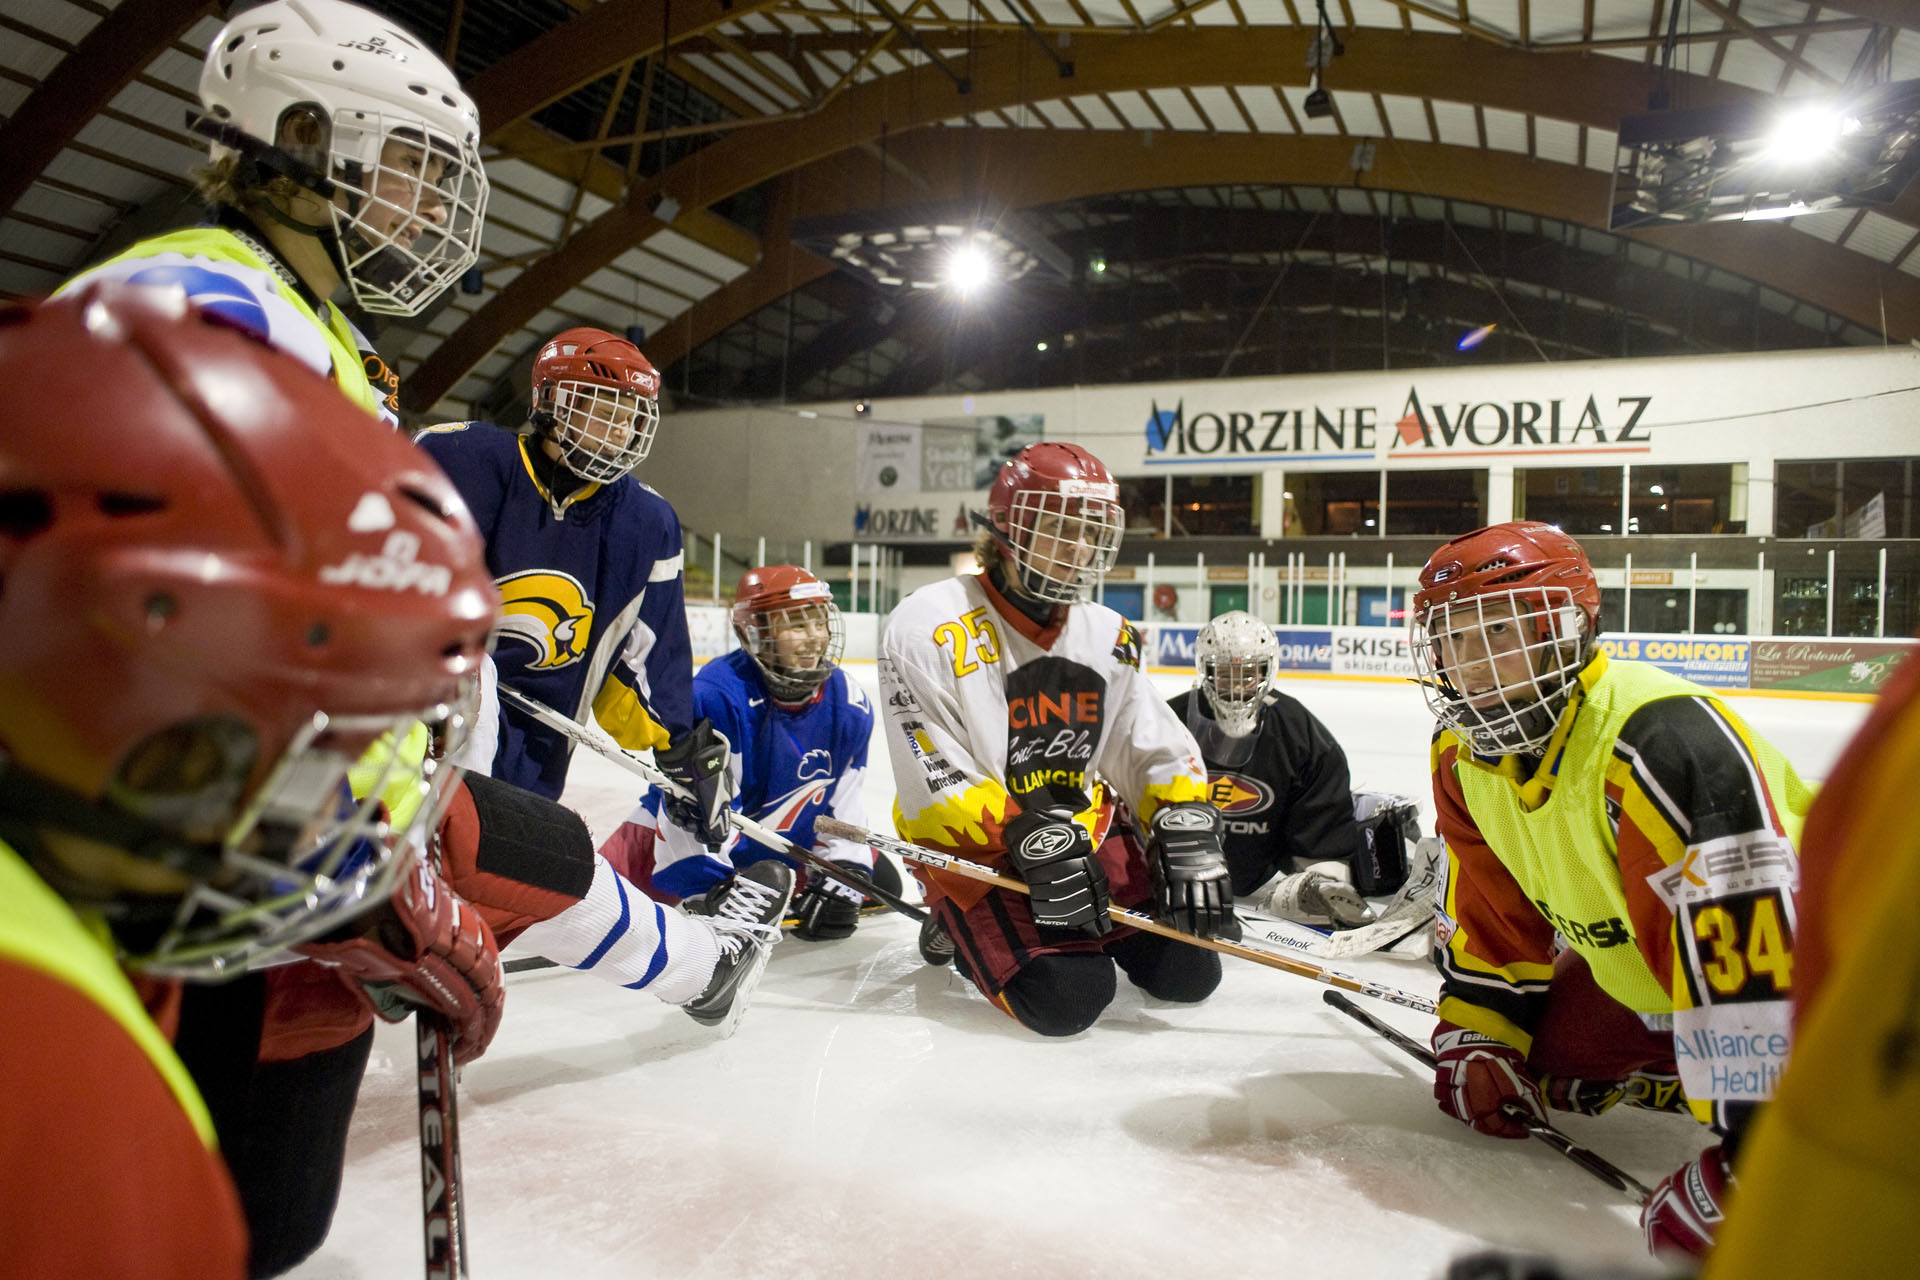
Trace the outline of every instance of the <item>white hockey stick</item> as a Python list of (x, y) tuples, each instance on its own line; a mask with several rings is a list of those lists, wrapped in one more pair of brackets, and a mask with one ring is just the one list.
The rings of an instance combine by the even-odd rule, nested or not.
[[(1433, 1014), (1437, 1009), (1433, 1000), (1402, 990), (1332, 971), (1282, 954), (1221, 939), (1198, 936), (1166, 925), (1141, 912), (1109, 905), (1108, 916), (1118, 923), (1305, 977), (1339, 988)], [(815, 820), (816, 832), (860, 843), (902, 859), (1023, 894), (1030, 894), (1029, 885), (973, 862), (864, 829), (835, 819), (825, 817)]]
[[(664, 792), (683, 799), (691, 798), (683, 787), (654, 766), (635, 757), (604, 732), (566, 716), (504, 684), (498, 686), (499, 695), (544, 724), (612, 762)], [(870, 878), (856, 875), (734, 809), (725, 814), (728, 824), (754, 842), (799, 862), (815, 867), (824, 875), (917, 920), (925, 920), (925, 910), (874, 883)]]

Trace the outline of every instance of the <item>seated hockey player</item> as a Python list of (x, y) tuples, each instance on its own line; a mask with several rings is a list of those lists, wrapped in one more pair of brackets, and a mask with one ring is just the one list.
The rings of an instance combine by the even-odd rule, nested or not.
[[(695, 714), (711, 722), (734, 746), (733, 808), (861, 877), (877, 877), (881, 887), (897, 893), (900, 879), (890, 862), (844, 840), (815, 836), (812, 823), (823, 814), (865, 827), (863, 788), (874, 719), (870, 700), (837, 664), (844, 646), (844, 622), (826, 584), (799, 565), (773, 565), (747, 571), (736, 588), (730, 619), (741, 647), (705, 665), (694, 679)], [(739, 834), (723, 849), (710, 850), (676, 826), (657, 821), (661, 796), (656, 789), (602, 847), (602, 853), (617, 869), (650, 892), (678, 899), (701, 896), (734, 872), (736, 862), (747, 864), (767, 856), (767, 850)], [(867, 900), (858, 891), (815, 870), (792, 902), (796, 937), (810, 942), (851, 936)]]
[(210, 145), (210, 165), (193, 176), (198, 193), (208, 206), (204, 224), (151, 237), (83, 273), (63, 289), (101, 278), (183, 289), (196, 304), (224, 315), (332, 379), (350, 399), (398, 424), (398, 380), (333, 300), (342, 291), (363, 313), (416, 316), (476, 262), (488, 187), (479, 152), (478, 111), (444, 62), (390, 19), (344, 0), (272, 0), (234, 16), (211, 44), (198, 85), (202, 111), (190, 128)]
[[(32, 397), (8, 397), (0, 426), (0, 1092), (8, 1101), (0, 1136), (0, 1271), (28, 1277), (241, 1277), (249, 1264), (241, 1204), (221, 1157), (235, 1157), (218, 1093), (205, 1093), (169, 1042), (188, 983), (228, 982), (325, 933), (339, 966), (318, 972), (334, 989), (372, 979), (449, 1017), (463, 1061), (482, 1051), (501, 1013), (493, 938), (419, 859), (451, 791), (452, 769), (423, 769), (410, 752), (450, 720), (483, 655), (494, 606), (477, 535), (447, 483), (404, 441), (303, 367), (170, 294), (109, 284), (30, 309), (0, 311), (0, 385), (36, 388), (69, 415), (51, 431)], [(437, 590), (405, 593), (358, 571), (403, 543)], [(305, 1135), (328, 1123), (305, 1099), (280, 1122)]]
[[(1085, 600), (1086, 587), (1112, 564), (1125, 518), (1105, 465), (1076, 444), (1045, 442), (1026, 447), (998, 472), (975, 545), (984, 571), (921, 588), (893, 611), (882, 639), (879, 672), (897, 800), (896, 829), (915, 843), (982, 861), (1028, 882), (1030, 896), (918, 867), (932, 918), (922, 927), (922, 954), (937, 964), (947, 960), (1008, 1014), (1044, 1036), (1068, 1036), (1089, 1028), (1116, 992), (1115, 965), (1148, 994), (1171, 1001), (1198, 1002), (1215, 990), (1221, 974), (1217, 953), (1112, 923), (1107, 905), (1150, 906), (1157, 918), (1196, 935), (1238, 939), (1218, 810), (1206, 802), (1206, 776), (1191, 736), (1140, 670), (1138, 636), (1117, 612)], [(1113, 817), (1116, 797), (1142, 818), (1148, 835), (1145, 849)]]
[[(732, 778), (727, 739), (693, 714), (691, 652), (683, 597), (680, 525), (670, 504), (630, 474), (650, 449), (658, 419), (659, 376), (633, 344), (598, 329), (566, 330), (539, 349), (532, 368), (532, 434), (516, 435), (481, 422), (428, 427), (414, 439), (451, 477), (487, 535), (488, 562), (503, 602), (492, 665), (499, 681), (577, 720), (590, 713), (629, 750), (651, 749), (660, 768), (701, 799), (668, 803), (668, 818), (686, 824), (702, 847), (725, 841)], [(743, 860), (740, 874), (710, 877), (704, 919), (662, 909), (593, 852), (584, 824), (553, 802), (564, 788), (574, 743), (504, 699), (486, 699), (479, 715), (483, 730), (461, 762), (507, 786), (470, 785), (476, 799), (497, 809), (495, 826), (549, 827), (547, 846), (564, 845), (575, 879), (554, 883), (571, 897), (560, 910), (517, 895), (515, 880), (543, 889), (554, 870), (535, 848), (522, 860), (493, 857), (490, 887), (455, 876), (456, 887), (483, 905), (524, 905), (533, 921), (514, 936), (522, 948), (680, 1005), (701, 1022), (737, 1018), (785, 913), (793, 876), (770, 855)]]
[(1226, 816), (1225, 854), (1235, 894), (1289, 919), (1315, 925), (1356, 926), (1372, 918), (1365, 897), (1393, 892), (1405, 881), (1407, 805), (1370, 792), (1368, 822), (1358, 822), (1345, 753), (1318, 717), (1277, 687), (1278, 646), (1273, 629), (1246, 612), (1233, 611), (1212, 619), (1200, 630), (1195, 643), (1196, 684), (1169, 701), (1194, 736), (1210, 776), (1210, 797)]
[(1435, 801), (1448, 859), (1434, 948), (1442, 982), (1434, 1044), (1438, 1106), (1483, 1133), (1518, 1139), (1547, 1106), (1597, 1113), (1623, 1100), (1663, 1109), (1681, 1099), (1720, 1139), (1662, 1183), (1641, 1214), (1650, 1248), (1701, 1253), (1709, 1247), (1731, 1183), (1731, 1165), (1750, 1114), (1768, 1098), (1786, 1057), (1794, 976), (1796, 846), (1811, 796), (1785, 757), (1707, 691), (1649, 664), (1611, 659), (1596, 645), (1601, 593), (1583, 549), (1555, 526), (1518, 521), (1477, 531), (1442, 546), (1424, 566), (1413, 608), (1413, 655), (1438, 725), (1432, 749)]

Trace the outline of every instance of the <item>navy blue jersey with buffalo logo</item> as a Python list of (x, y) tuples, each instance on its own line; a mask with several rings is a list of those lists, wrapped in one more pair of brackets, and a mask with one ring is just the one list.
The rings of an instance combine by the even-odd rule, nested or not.
[[(501, 593), (502, 610), (493, 655), (500, 682), (579, 721), (590, 712), (620, 744), (635, 751), (664, 746), (693, 724), (691, 652), (683, 600), (681, 529), (670, 503), (630, 475), (608, 484), (587, 484), (555, 504), (530, 451), (539, 443), (481, 422), (429, 426), (414, 438), (445, 470), (471, 509), (486, 543), (488, 566)], [(571, 743), (503, 701), (491, 775), (555, 799), (564, 787)]]
[[(1239, 764), (1224, 765), (1203, 735), (1199, 744), (1209, 773), (1209, 797), (1226, 819), (1225, 851), (1235, 894), (1245, 897), (1278, 873), (1296, 871), (1309, 862), (1336, 861), (1350, 865), (1366, 848), (1365, 834), (1355, 820), (1348, 763), (1343, 750), (1323, 724), (1302, 703), (1276, 690), (1269, 693), (1254, 730), (1252, 747)], [(1169, 704), (1184, 723), (1191, 713), (1212, 718), (1198, 689), (1176, 695)]]

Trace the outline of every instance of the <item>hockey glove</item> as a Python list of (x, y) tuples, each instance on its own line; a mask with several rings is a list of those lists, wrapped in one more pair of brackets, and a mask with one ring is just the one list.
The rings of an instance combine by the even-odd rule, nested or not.
[[(793, 899), (791, 910), (798, 920), (793, 936), (806, 941), (831, 940), (850, 936), (857, 927), (860, 909), (866, 898), (861, 891), (816, 871), (803, 891)], [(835, 866), (864, 877), (869, 874), (868, 869), (850, 861), (835, 860)]]
[(1066, 808), (1025, 810), (1004, 826), (1003, 837), (1009, 861), (1030, 887), (1030, 910), (1039, 926), (1081, 931), (1096, 938), (1110, 931), (1108, 883), (1104, 869), (1096, 859), (1090, 836)]
[(731, 837), (727, 816), (735, 788), (730, 766), (731, 752), (729, 740), (704, 717), (666, 748), (654, 751), (657, 766), (686, 793), (685, 797), (662, 792), (662, 809), (671, 821), (710, 848), (718, 848)]
[(1530, 1135), (1527, 1127), (1503, 1111), (1512, 1104), (1543, 1124), (1546, 1118), (1539, 1088), (1527, 1070), (1525, 1054), (1513, 1046), (1443, 1020), (1435, 1027), (1432, 1042), (1436, 1063), (1435, 1097), (1441, 1111), (1483, 1133), (1502, 1138), (1524, 1139)]
[(1243, 933), (1233, 911), (1232, 891), (1221, 842), (1224, 820), (1219, 810), (1205, 801), (1165, 804), (1155, 811), (1150, 823), (1150, 864), (1157, 916), (1161, 922), (1197, 936), (1239, 941)]
[(1280, 878), (1274, 885), (1266, 906), (1268, 912), (1286, 919), (1313, 926), (1351, 928), (1370, 922), (1373, 917), (1367, 902), (1348, 880), (1346, 864), (1328, 862), (1314, 865), (1303, 871)]
[(1643, 1207), (1640, 1220), (1650, 1252), (1660, 1257), (1703, 1257), (1711, 1247), (1735, 1181), (1721, 1146), (1709, 1147), (1660, 1183)]
[(449, 1023), (455, 1062), (462, 1065), (482, 1055), (498, 1027), (504, 1006), (504, 991), (496, 944), (490, 929), (474, 908), (457, 896), (424, 860), (400, 881), (387, 904), (361, 917), (350, 926), (354, 936), (310, 943), (296, 949), (302, 954), (333, 969), (370, 1004), (375, 1013), (389, 1022), (402, 1021), (415, 1006), (442, 1014)]
[(1676, 1074), (1641, 1070), (1632, 1072), (1622, 1079), (1596, 1080), (1543, 1073), (1539, 1078), (1539, 1087), (1548, 1105), (1555, 1109), (1592, 1115), (1600, 1114), (1621, 1103), (1649, 1110), (1685, 1112), (1688, 1108)]

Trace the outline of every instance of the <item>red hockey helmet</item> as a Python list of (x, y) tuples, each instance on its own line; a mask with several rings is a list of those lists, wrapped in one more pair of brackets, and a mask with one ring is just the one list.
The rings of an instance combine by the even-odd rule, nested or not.
[(630, 472), (649, 453), (659, 419), (660, 375), (633, 343), (602, 330), (582, 327), (562, 331), (541, 348), (532, 366), (532, 419), (559, 447), (563, 464), (576, 475), (588, 481), (611, 482)]
[(1124, 526), (1124, 511), (1118, 500), (1118, 486), (1102, 462), (1079, 445), (1060, 442), (1040, 442), (1024, 448), (1002, 467), (988, 491), (988, 515), (991, 528), (1018, 571), (1018, 585), (1038, 599), (1069, 604), (1084, 598), (1086, 588), (1113, 567)]
[(1429, 705), (1446, 726), (1464, 732), (1481, 753), (1497, 755), (1540, 749), (1550, 737), (1568, 700), (1572, 678), (1589, 659), (1599, 626), (1601, 592), (1588, 558), (1577, 542), (1554, 525), (1521, 521), (1487, 527), (1451, 541), (1434, 553), (1421, 572), (1412, 610), (1413, 653)]
[(842, 617), (826, 584), (800, 565), (772, 565), (750, 570), (738, 581), (731, 616), (734, 630), (776, 700), (791, 704), (809, 699), (832, 672), (843, 654), (845, 634)]
[[(229, 971), (335, 926), (384, 895), (438, 818), (453, 771), (421, 763), (430, 723), (447, 724), (474, 684), (497, 605), (476, 528), (452, 485), (425, 456), (304, 366), (164, 291), (101, 285), (35, 307), (0, 310), (0, 384), (37, 388), (63, 407), (62, 429), (48, 430), (35, 397), (6, 397), (0, 411), (0, 771), (45, 838), (33, 855), (73, 901), (103, 910), (130, 962), (155, 972), (208, 976)], [(65, 832), (124, 850), (123, 874), (95, 884), (57, 861)]]

